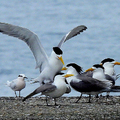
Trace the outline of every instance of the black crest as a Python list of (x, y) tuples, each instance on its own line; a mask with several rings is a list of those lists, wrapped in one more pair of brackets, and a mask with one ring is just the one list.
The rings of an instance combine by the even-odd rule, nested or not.
[(65, 73), (60, 72), (58, 73), (54, 76), (55, 79), (55, 76), (59, 75), (63, 75)]
[(99, 64), (95, 64), (96, 65), (92, 65), (94, 66), (92, 67), (101, 68), (104, 70), (104, 67), (103, 66)]
[(101, 61), (102, 65), (103, 64), (107, 62), (111, 62), (115, 61), (115, 60), (111, 58), (107, 58)]
[(63, 75), (65, 73), (60, 72), (58, 73), (54, 76), (59, 75)]
[(81, 73), (82, 71), (82, 67), (81, 67), (78, 65), (74, 63), (71, 63), (67, 65), (67, 67), (71, 66), (75, 68), (78, 73)]
[(59, 55), (63, 54), (62, 50), (58, 47), (53, 47), (54, 52), (58, 55)]

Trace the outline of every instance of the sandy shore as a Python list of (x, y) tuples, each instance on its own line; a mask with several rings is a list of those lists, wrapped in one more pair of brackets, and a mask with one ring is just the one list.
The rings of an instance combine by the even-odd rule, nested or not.
[(41, 119), (46, 120), (60, 120), (69, 120), (73, 119), (86, 120), (113, 120), (120, 119), (120, 96), (115, 96), (113, 97), (108, 97), (110, 98), (106, 100), (106, 98), (104, 97), (100, 97), (97, 102), (97, 100), (96, 98), (92, 98), (91, 103), (87, 103), (88, 101), (88, 97), (84, 97), (78, 102), (80, 103), (73, 103), (76, 101), (76, 97), (62, 97), (58, 99), (57, 100), (57, 104), (59, 104), (59, 106), (54, 106), (54, 101), (51, 99), (48, 100), (50, 106), (47, 106), (45, 101), (45, 97), (34, 97), (29, 99), (24, 102), (22, 102), (22, 99), (24, 98), (5, 97), (0, 97), (0, 120), (14, 120), (12, 119), (21, 120), (37, 120)]

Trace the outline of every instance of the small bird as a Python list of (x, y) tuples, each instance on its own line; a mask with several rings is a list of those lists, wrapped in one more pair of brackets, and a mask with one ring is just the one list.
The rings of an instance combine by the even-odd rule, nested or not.
[(6, 85), (10, 87), (15, 93), (16, 97), (17, 97), (16, 91), (19, 91), (19, 98), (20, 96), (20, 91), (25, 88), (26, 84), (25, 82), (25, 78), (28, 78), (23, 74), (19, 74), (17, 79), (12, 80), (11, 82), (9, 81), (7, 81)]
[(56, 105), (57, 105), (56, 102), (56, 98), (59, 98), (60, 97), (67, 92), (68, 92), (68, 87), (66, 83), (66, 79), (65, 78), (72, 76), (73, 76), (73, 74), (69, 74), (63, 75), (63, 73), (60, 73), (56, 75), (54, 79), (54, 82), (50, 83), (46, 83), (42, 85), (35, 90), (23, 99), (23, 101), (24, 101), (29, 98), (33, 96), (34, 95), (39, 94), (37, 93), (41, 93), (41, 95), (45, 95), (46, 97), (46, 103), (48, 106), (47, 97), (49, 97), (54, 98), (55, 104)]
[(53, 50), (50, 57), (48, 57), (37, 35), (31, 31), (29, 29), (17, 26), (11, 24), (5, 23), (0, 22), (0, 32), (4, 34), (6, 34), (10, 36), (16, 37), (23, 41), (28, 45), (32, 52), (35, 58), (36, 62), (36, 68), (39, 68), (40, 74), (37, 78), (33, 79), (36, 81), (39, 81), (40, 84), (44, 83), (46, 80), (50, 80), (47, 82), (52, 82), (55, 75), (60, 72), (63, 66), (64, 62), (62, 58), (63, 51), (60, 49), (63, 44), (63, 43), (87, 29), (87, 27), (83, 25), (78, 26), (73, 29), (65, 35), (56, 47), (53, 47)]
[[(106, 80), (105, 78), (104, 71), (104, 67), (98, 64), (93, 65), (93, 67), (87, 71), (93, 71), (93, 73), (92, 77), (88, 77), (88, 76), (82, 74), (81, 71), (82, 73), (82, 68), (76, 64), (74, 63), (69, 64), (67, 66), (67, 70), (68, 70), (67, 74), (74, 74), (74, 76), (67, 78), (67, 81), (72, 88), (77, 91), (82, 93), (83, 94), (88, 94), (89, 96), (89, 101), (90, 103), (91, 95), (95, 95), (99, 93), (104, 90), (105, 92), (105, 90), (109, 90), (110, 89), (112, 85), (111, 81)], [(78, 102), (80, 100), (81, 96), (80, 96), (78, 100), (75, 102)]]

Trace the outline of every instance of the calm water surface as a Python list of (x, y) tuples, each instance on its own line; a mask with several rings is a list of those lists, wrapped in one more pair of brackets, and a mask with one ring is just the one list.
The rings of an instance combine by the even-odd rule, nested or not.
[[(63, 58), (65, 63), (75, 62), (76, 63), (83, 67), (83, 70), (86, 70), (94, 64), (98, 63), (105, 58), (110, 57), (115, 59), (115, 60), (120, 62), (120, 50), (119, 52), (120, 44), (120, 33), (119, 35), (120, 29), (120, 7), (119, 9), (120, 1), (118, 0), (114, 1), (110, 0), (99, 1), (93, 0), (92, 1), (86, 0), (82, 1), (78, 0), (71, 1), (67, 0), (66, 1), (56, 0), (51, 1), (47, 0), (44, 1), (40, 0), (28, 1), (30, 0), (18, 0), (20, 1), (12, 0), (5, 0), (0, 2), (0, 22), (6, 22), (12, 24), (21, 26), (29, 29), (37, 34), (44, 48), (48, 55), (50, 55), (53, 46), (56, 46), (65, 34), (75, 27), (79, 25), (85, 25), (89, 28), (86, 31), (79, 35), (66, 42), (62, 47), (62, 49), (64, 52)], [(0, 34), (0, 96), (14, 96), (14, 92), (8, 87), (5, 84), (7, 80), (12, 80), (17, 78), (18, 74), (23, 73), (30, 78), (36, 78), (39, 74), (39, 70), (35, 68), (35, 61), (33, 56), (30, 50), (26, 44), (22, 41), (12, 37), (6, 35)], [(39, 84), (31, 84), (27, 82), (27, 87), (20, 93), (25, 96), (39, 86)], [(68, 96), (77, 96), (80, 94), (73, 90)], [(120, 66), (115, 66), (116, 73), (120, 73)], [(119, 78), (116, 84), (120, 86), (120, 82)], [(116, 94), (119, 95), (119, 93)]]

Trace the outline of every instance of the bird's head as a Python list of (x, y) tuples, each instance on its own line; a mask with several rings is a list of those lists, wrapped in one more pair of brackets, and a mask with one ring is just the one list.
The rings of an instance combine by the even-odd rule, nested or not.
[(25, 77), (27, 80), (27, 78), (24, 74), (20, 74), (19, 73), (18, 78), (22, 78), (24, 81)]
[(63, 52), (62, 51), (59, 47), (53, 47), (53, 49), (52, 56), (53, 56), (57, 59), (61, 61), (63, 64), (64, 66), (64, 62), (62, 56)]

